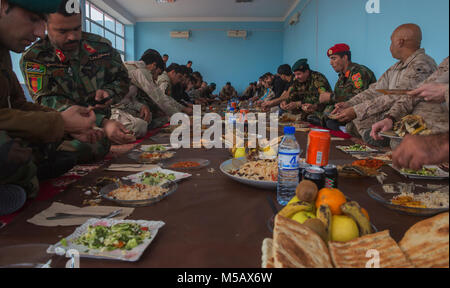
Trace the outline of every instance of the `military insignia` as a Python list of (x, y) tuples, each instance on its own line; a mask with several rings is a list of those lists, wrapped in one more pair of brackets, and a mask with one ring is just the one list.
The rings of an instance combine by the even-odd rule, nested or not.
[(362, 77), (360, 73), (358, 73), (354, 75), (353, 74), (352, 79), (356, 88), (359, 89), (363, 86)]
[(84, 44), (84, 46), (85, 50), (92, 54), (97, 52), (97, 50), (93, 48), (93, 47), (88, 44)]
[[(332, 55), (333, 54), (333, 50), (331, 49), (328, 51), (328, 55)], [(322, 53), (323, 53), (323, 52), (322, 51)]]
[(345, 77), (348, 78), (350, 75), (350, 70), (349, 70), (345, 73)]
[(37, 74), (44, 75), (46, 72), (46, 66), (41, 64), (31, 62), (27, 62), (26, 65), (26, 73), (29, 74)]
[(28, 78), (28, 84), (31, 90), (35, 93), (36, 93), (42, 90), (43, 84), (43, 76), (41, 75), (29, 75)]
[(56, 55), (61, 62), (65, 62), (66, 58), (66, 57), (62, 51), (58, 49), (55, 50)]

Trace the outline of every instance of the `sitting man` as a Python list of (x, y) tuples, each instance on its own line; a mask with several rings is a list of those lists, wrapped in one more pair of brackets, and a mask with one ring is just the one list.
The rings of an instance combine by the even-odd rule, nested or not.
[(301, 59), (295, 63), (292, 69), (294, 71), (295, 79), (292, 87), (290, 88), (288, 93), (285, 93), (283, 101), (280, 106), (283, 110), (290, 111), (294, 113), (302, 113), (302, 118), (315, 125), (322, 126), (324, 117), (323, 112), (325, 105), (319, 103), (319, 95), (328, 92), (332, 92), (331, 87), (328, 81), (324, 75), (318, 72), (311, 70), (307, 62), (307, 59)]
[[(441, 164), (448, 161), (449, 127), (448, 111), (449, 71), (449, 58), (446, 58), (435, 73), (434, 73), (418, 88), (401, 97), (394, 105), (392, 110), (397, 112), (395, 119), (411, 114), (421, 116), (432, 135), (424, 136), (413, 136), (407, 135), (402, 143), (393, 153), (393, 162), (397, 167), (417, 170), (421, 169), (423, 165)], [(391, 130), (395, 124), (391, 118), (387, 118), (373, 125), (371, 136), (376, 140), (383, 140), (379, 133)]]
[[(36, 196), (39, 189), (38, 176), (42, 179), (57, 177), (71, 169), (75, 163), (73, 157), (67, 157), (56, 152), (55, 146), (65, 137), (72, 137), (84, 142), (94, 143), (102, 137), (102, 133), (95, 130), (95, 115), (90, 108), (75, 106), (61, 113), (49, 108), (27, 102), (16, 75), (13, 71), (11, 62), (10, 51), (21, 53), (32, 42), (45, 36), (45, 14), (54, 12), (59, 8), (60, 0), (33, 1), (29, 0), (1, 0), (0, 5), (0, 201), (25, 194), (29, 197)], [(0, 215), (14, 212), (21, 207), (11, 207), (4, 211), (0, 211)], [(17, 185), (22, 188), (12, 190), (10, 185)], [(44, 66), (36, 66), (37, 72)]]
[(380, 141), (376, 141), (370, 136), (373, 124), (387, 117), (391, 113), (389, 111), (400, 96), (398, 95), (384, 95), (380, 90), (409, 90), (415, 88), (432, 74), (436, 70), (437, 66), (434, 60), (429, 56), (425, 54), (425, 50), (421, 49), (422, 33), (420, 27), (414, 24), (405, 24), (398, 27), (393, 33), (391, 39), (391, 53), (394, 59), (401, 60), (386, 71), (376, 83), (370, 86), (370, 88), (355, 96), (347, 102), (342, 102), (335, 105), (336, 109), (332, 112), (340, 123), (350, 122), (347, 126), (347, 132), (357, 137), (361, 137), (366, 143), (376, 146), (388, 146), (389, 142), (385, 140)]
[(228, 101), (232, 99), (237, 98), (238, 95), (235, 89), (231, 84), (231, 82), (227, 82), (226, 85), (227, 86), (224, 86), (219, 95), (219, 96), (222, 100), (223, 101)]
[(256, 105), (259, 106), (274, 99), (276, 94), (275, 93), (273, 89), (273, 82), (275, 78), (273, 74), (269, 72), (267, 73), (261, 77), (262, 81), (262, 84), (264, 88), (264, 94), (257, 101)]
[(285, 64), (278, 67), (278, 75), (276, 75), (273, 81), (273, 90), (276, 96), (272, 100), (264, 102), (262, 105), (263, 110), (267, 110), (272, 107), (279, 106), (285, 99), (290, 87), (293, 85), (294, 75), (291, 68), (288, 64)]
[[(337, 84), (336, 82), (334, 93), (325, 92), (320, 95), (320, 102), (329, 105), (326, 110), (330, 112), (334, 110), (334, 104), (336, 103), (349, 101), (354, 96), (368, 89), (370, 85), (376, 82), (376, 78), (373, 72), (365, 66), (352, 62), (350, 47), (346, 44), (338, 44), (328, 50), (327, 55), (330, 59), (330, 63), (333, 68), (340, 75)], [(345, 126), (346, 123), (340, 123), (334, 120), (328, 119), (326, 122), (326, 127), (332, 130), (339, 131), (341, 126)]]
[(151, 125), (155, 128), (160, 127), (169, 122), (171, 116), (177, 113), (183, 112), (188, 114), (193, 112), (191, 109), (187, 109), (172, 98), (167, 95), (157, 86), (156, 81), (163, 71), (164, 64), (161, 56), (159, 52), (149, 48), (143, 55), (139, 61), (135, 62), (126, 62), (125, 65), (127, 69), (133, 86), (138, 87), (136, 98), (139, 102), (144, 104), (150, 109), (152, 120)]
[(61, 111), (65, 110), (74, 105), (86, 106), (94, 106), (97, 119), (97, 126), (103, 128), (106, 137), (94, 145), (83, 143), (77, 140), (65, 142), (58, 148), (63, 151), (76, 152), (78, 163), (88, 163), (103, 159), (109, 151), (111, 143), (125, 144), (135, 141), (135, 137), (118, 122), (109, 119), (111, 112), (110, 106), (113, 102), (118, 103), (129, 91), (129, 81), (127, 72), (118, 53), (111, 45), (109, 41), (99, 36), (81, 32), (81, 14), (68, 14), (66, 10), (67, 0), (63, 0), (57, 13), (50, 14), (47, 18), (47, 24), (48, 36), (37, 42), (22, 55), (21, 68), (28, 85), (29, 92), (37, 103)]
[(256, 83), (253, 82), (249, 84), (249, 85), (244, 92), (240, 98), (241, 102), (242, 101), (248, 100), (254, 97), (256, 93)]

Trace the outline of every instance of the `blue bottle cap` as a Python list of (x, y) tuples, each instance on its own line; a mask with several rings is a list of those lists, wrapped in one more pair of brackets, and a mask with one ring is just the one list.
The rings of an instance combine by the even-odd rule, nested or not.
[(291, 135), (295, 134), (296, 130), (296, 128), (294, 127), (287, 126), (285, 127), (284, 128), (284, 134), (287, 134)]

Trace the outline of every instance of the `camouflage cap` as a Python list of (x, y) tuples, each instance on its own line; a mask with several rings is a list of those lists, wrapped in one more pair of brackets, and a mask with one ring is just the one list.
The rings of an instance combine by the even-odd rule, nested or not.
[(53, 13), (57, 12), (62, 0), (42, 0), (38, 1), (34, 0), (8, 0), (9, 3), (22, 7), (22, 8), (31, 12), (42, 14), (46, 14)]
[(298, 71), (303, 71), (309, 70), (308, 60), (306, 59), (300, 59), (293, 65), (292, 70), (293, 72)]

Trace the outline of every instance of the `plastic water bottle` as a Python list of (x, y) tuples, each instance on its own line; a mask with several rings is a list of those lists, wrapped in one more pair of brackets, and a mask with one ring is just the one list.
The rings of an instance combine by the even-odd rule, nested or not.
[(231, 101), (228, 101), (227, 108), (227, 112), (230, 112), (231, 106)]
[(297, 187), (299, 182), (299, 158), (302, 151), (295, 137), (295, 127), (285, 127), (284, 130), (285, 135), (279, 147), (278, 164), (279, 176), (278, 174), (277, 195), (277, 200), (280, 205), (284, 206), (295, 196)]
[(230, 114), (231, 114), (229, 119), (229, 123), (234, 125), (235, 123), (236, 125), (236, 121), (235, 110), (232, 106), (230, 109)]
[(252, 109), (253, 107), (253, 102), (251, 99), (249, 102), (249, 109)]

